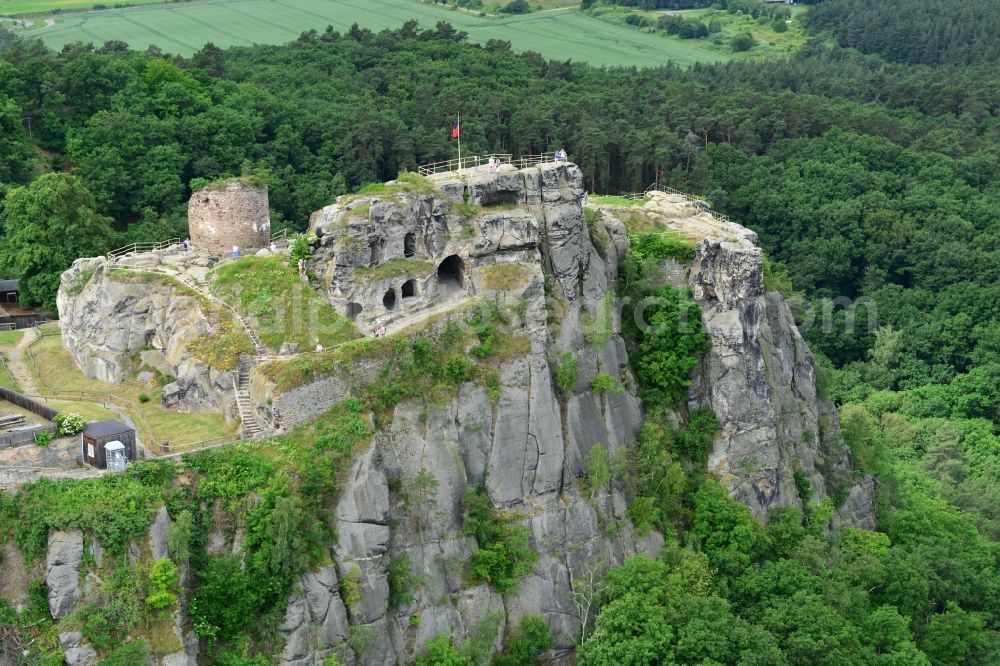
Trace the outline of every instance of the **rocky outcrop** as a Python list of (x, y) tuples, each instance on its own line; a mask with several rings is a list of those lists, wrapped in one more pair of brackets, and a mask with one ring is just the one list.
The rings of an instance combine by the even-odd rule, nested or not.
[[(445, 632), (460, 642), (492, 631), (497, 646), (526, 613), (545, 617), (561, 648), (571, 647), (580, 636), (580, 614), (572, 593), (572, 580), (619, 563), (640, 551), (655, 553), (658, 540), (638, 541), (628, 521), (625, 496), (616, 488), (595, 499), (584, 498), (577, 483), (585, 457), (595, 445), (605, 446), (612, 453), (631, 442), (642, 421), (639, 401), (629, 392), (593, 395), (589, 383), (601, 371), (623, 386), (634, 386), (609, 293), (613, 291), (619, 256), (628, 247), (621, 224), (609, 219), (600, 252), (593, 243), (579, 202), (583, 192), (580, 171), (571, 165), (547, 165), (537, 169), (438, 177), (433, 194), (414, 193), (366, 200), (368, 218), (356, 219), (352, 202), (318, 211), (312, 222), (322, 241), (310, 265), (312, 273), (327, 276), (326, 295), (334, 305), (360, 301), (365, 308), (358, 321), (406, 324), (429, 312), (442, 312), (472, 296), (522, 305), (513, 334), (526, 338), (526, 354), (500, 364), (500, 392), (492, 401), (482, 386), (467, 383), (445, 404), (410, 401), (398, 404), (368, 451), (353, 463), (336, 509), (338, 542), (334, 549), (335, 570), (322, 569), (315, 580), (304, 577), (288, 605), (282, 630), (287, 639), (282, 664), (299, 666), (336, 651), (344, 661), (371, 664), (411, 663), (430, 639)], [(497, 508), (524, 525), (540, 558), (512, 595), (502, 596), (485, 584), (469, 585), (462, 568), (478, 547), (474, 538), (462, 532), (462, 496), (481, 485)], [(289, 424), (296, 415), (314, 415), (347, 396), (352, 384), (373, 376), (378, 367), (351, 367), (289, 392), (258, 390), (258, 399), (271, 398)], [(405, 257), (408, 233), (417, 239), (414, 253), (432, 269), (417, 281), (422, 300), (393, 311), (382, 306), (382, 292), (411, 274), (369, 282), (367, 265), (374, 240), (384, 262)], [(394, 560), (408, 561), (418, 582), (411, 601), (389, 608), (388, 569)], [(553, 385), (551, 360), (566, 351), (580, 360), (577, 385), (563, 395)], [(446, 291), (436, 267), (453, 254), (463, 261), (463, 279), (457, 291)], [(429, 473), (434, 481), (424, 513), (415, 514), (406, 501), (420, 475)], [(519, 266), (519, 278), (499, 285), (490, 271), (505, 262)], [(585, 324), (602, 316), (611, 318), (607, 335), (589, 337)], [(337, 582), (361, 593), (348, 608), (333, 591)], [(469, 217), (461, 207), (468, 187), (470, 204), (484, 206)], [(354, 650), (351, 634), (366, 636), (366, 650)]]
[(699, 241), (688, 279), (694, 297), (702, 310), (704, 324), (711, 338), (711, 348), (695, 378), (690, 397), (692, 407), (710, 407), (716, 415), (722, 428), (709, 459), (709, 468), (730, 491), (733, 497), (759, 515), (779, 505), (802, 506), (794, 476), (805, 474), (811, 488), (811, 501), (819, 501), (827, 494), (829, 481), (820, 470), (849, 469), (846, 449), (841, 445), (838, 420), (831, 404), (817, 396), (815, 361), (797, 328), (788, 306), (778, 292), (764, 293), (761, 250), (754, 244), (756, 236), (746, 230), (743, 234), (724, 237), (711, 236)]
[(189, 412), (222, 412), (230, 417), (234, 410), (233, 371), (215, 369), (192, 354), (189, 348), (200, 338), (218, 333), (219, 315), (192, 291), (162, 271), (176, 271), (195, 283), (203, 281), (216, 259), (206, 253), (174, 247), (159, 251), (123, 257), (112, 263), (103, 257), (79, 259), (62, 276), (57, 301), (64, 344), (85, 376), (113, 384), (120, 383), (144, 367), (158, 371), (169, 380), (162, 392), (163, 405)]
[(46, 563), (46, 581), (48, 588), (48, 598), (50, 613), (54, 619), (59, 619), (69, 614), (81, 596), (79, 572), (83, 557), (83, 535), (80, 530), (68, 532), (54, 531), (49, 533)]
[[(297, 579), (278, 629), (285, 641), (280, 657), (282, 666), (314, 666), (333, 654), (347, 664), (411, 664), (437, 634), (451, 634), (460, 645), (474, 637), (497, 647), (527, 614), (544, 617), (560, 650), (570, 650), (580, 638), (584, 618), (573, 586), (641, 552), (654, 557), (663, 540), (655, 533), (640, 539), (630, 523), (624, 489), (615, 483), (593, 496), (582, 492), (580, 479), (588, 454), (600, 445), (613, 457), (631, 444), (643, 418), (621, 331), (617, 297), (618, 265), (628, 249), (628, 234), (612, 208), (584, 218), (582, 176), (574, 165), (550, 164), (528, 169), (439, 175), (429, 187), (411, 186), (383, 195), (344, 198), (314, 214), (310, 227), (319, 238), (308, 267), (322, 296), (367, 332), (375, 326), (433, 337), (451, 321), (465, 321), (473, 299), (488, 299), (509, 315), (505, 335), (522, 339), (519, 352), (490, 362), (498, 384), (465, 383), (448, 395), (404, 401), (377, 415), (378, 432), (347, 470), (334, 511), (337, 539), (324, 566)], [(722, 426), (709, 460), (710, 472), (758, 516), (779, 505), (801, 505), (798, 488), (806, 478), (814, 502), (832, 493), (831, 479), (849, 470), (832, 405), (816, 394), (816, 366), (782, 297), (764, 290), (761, 256), (753, 232), (715, 217), (685, 197), (654, 193), (645, 206), (628, 209), (698, 240), (693, 262), (664, 264), (666, 278), (696, 298), (713, 345), (695, 374), (686, 411), (711, 407)], [(377, 378), (385, 360), (364, 355), (347, 363), (320, 364), (294, 389), (274, 383), (281, 362), (308, 368), (301, 357), (272, 359), (253, 373), (250, 396), (257, 407), (279, 412), (284, 429), (310, 421)], [(479, 546), (463, 529), (463, 495), (481, 487), (497, 512), (524, 528), (539, 558), (513, 591), (504, 594), (468, 576), (467, 564)], [(155, 331), (141, 361), (163, 372), (177, 372), (168, 322), (146, 327), (145, 295), (110, 285), (105, 265), (80, 263), (77, 276), (96, 268), (83, 293), (105, 317), (117, 307), (100, 294), (116, 288), (126, 295), (129, 327)], [(833, 524), (871, 526), (873, 485), (868, 480), (848, 490)], [(71, 344), (85, 363), (110, 353), (81, 329), (96, 317), (77, 302), (67, 305)], [(241, 553), (244, 526), (229, 531), (217, 520), (205, 544), (208, 554)], [(169, 518), (162, 510), (148, 534), (152, 558), (165, 552)], [(578, 363), (574, 386), (555, 385), (555, 368), (567, 355)], [(403, 596), (389, 582), (404, 564), (410, 568), (412, 588)], [(598, 374), (606, 374), (622, 391), (594, 392), (592, 382)], [(210, 391), (216, 379), (200, 373), (192, 391)], [(168, 395), (188, 394), (179, 380)], [(189, 640), (188, 664), (197, 647)]]

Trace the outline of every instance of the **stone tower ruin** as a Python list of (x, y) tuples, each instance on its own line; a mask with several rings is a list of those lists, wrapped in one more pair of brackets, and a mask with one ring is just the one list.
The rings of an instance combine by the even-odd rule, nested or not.
[(216, 254), (229, 254), (234, 245), (239, 247), (241, 252), (267, 247), (270, 242), (270, 228), (268, 194), (266, 186), (254, 184), (245, 179), (236, 178), (210, 185), (192, 194), (188, 211), (190, 237), (193, 245)]

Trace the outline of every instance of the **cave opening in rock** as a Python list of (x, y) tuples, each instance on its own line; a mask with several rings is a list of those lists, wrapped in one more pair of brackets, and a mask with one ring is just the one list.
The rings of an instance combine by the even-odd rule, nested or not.
[(520, 192), (516, 190), (511, 191), (501, 190), (490, 192), (484, 192), (481, 196), (480, 203), (481, 207), (485, 208), (498, 206), (515, 205), (519, 203), (520, 196)]
[(370, 243), (370, 252), (371, 250), (369, 266), (374, 267), (378, 265), (382, 262), (384, 245), (385, 245), (385, 239), (379, 236), (378, 238), (372, 239)]
[(382, 300), (384, 306), (387, 310), (391, 310), (395, 308), (396, 304), (396, 294), (395, 290), (390, 288), (391, 289), (387, 290)]
[(404, 258), (413, 258), (416, 254), (416, 237), (414, 232), (408, 232), (404, 238)]
[(401, 295), (403, 299), (414, 297), (416, 296), (416, 279), (410, 279), (403, 283), (401, 290)]
[(438, 268), (437, 275), (439, 285), (443, 287), (461, 289), (464, 285), (464, 272), (465, 268), (464, 263), (458, 255), (450, 255), (441, 262)]
[(360, 304), (355, 302), (350, 302), (347, 307), (347, 315), (351, 321), (356, 321), (358, 316), (360, 315), (363, 310), (363, 308)]

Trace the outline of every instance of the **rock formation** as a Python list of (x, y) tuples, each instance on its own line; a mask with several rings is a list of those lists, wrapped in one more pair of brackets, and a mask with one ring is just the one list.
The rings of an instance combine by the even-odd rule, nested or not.
[(83, 557), (83, 535), (80, 530), (68, 532), (54, 531), (49, 534), (46, 562), (46, 583), (48, 587), (48, 597), (50, 612), (53, 618), (58, 619), (64, 617), (70, 613), (81, 595), (79, 580), (79, 571)]
[(163, 388), (164, 406), (192, 412), (213, 411), (231, 415), (234, 409), (233, 370), (215, 368), (197, 358), (190, 349), (197, 340), (218, 333), (220, 313), (179, 281), (167, 274), (166, 267), (195, 283), (203, 282), (217, 259), (208, 253), (194, 250), (185, 253), (177, 246), (159, 251), (127, 256), (111, 261), (104, 257), (78, 259), (62, 276), (57, 301), (64, 344), (85, 376), (109, 383), (121, 383), (144, 366), (159, 372), (170, 381)]
[[(313, 666), (334, 653), (347, 664), (410, 664), (431, 638), (445, 632), (461, 643), (476, 635), (499, 644), (526, 614), (543, 616), (562, 650), (578, 641), (584, 619), (573, 584), (639, 553), (655, 554), (663, 540), (655, 533), (640, 539), (629, 521), (626, 497), (617, 485), (594, 497), (583, 494), (579, 481), (588, 452), (601, 445), (612, 455), (631, 444), (643, 420), (620, 328), (621, 306), (615, 297), (619, 264), (629, 247), (621, 210), (603, 207), (588, 219), (581, 206), (583, 176), (573, 164), (548, 164), (528, 169), (438, 175), (429, 184), (389, 183), (384, 194), (346, 197), (314, 214), (309, 227), (319, 238), (307, 269), (321, 295), (368, 334), (376, 327), (434, 337), (451, 318), (464, 319), (475, 299), (492, 301), (511, 314), (511, 335), (524, 339), (523, 350), (498, 363), (499, 391), (470, 382), (442, 401), (406, 400), (384, 415), (369, 447), (354, 459), (334, 511), (338, 538), (327, 565), (301, 576), (289, 598), (279, 630), (286, 640), (279, 661), (285, 666)], [(678, 286), (688, 286), (702, 309), (712, 347), (695, 375), (687, 406), (712, 408), (722, 426), (708, 465), (735, 498), (759, 515), (778, 505), (801, 506), (796, 476), (809, 482), (813, 502), (833, 492), (849, 468), (832, 405), (817, 395), (815, 364), (781, 295), (764, 292), (761, 256), (753, 232), (715, 217), (685, 197), (656, 193), (641, 208), (629, 210), (697, 241), (695, 259), (686, 265), (664, 262), (665, 275)], [(131, 355), (149, 345), (162, 354), (165, 366), (201, 387), (214, 385), (205, 368), (184, 374), (184, 340), (205, 329), (207, 314), (152, 285), (139, 290), (117, 283), (102, 260), (81, 260), (64, 276), (60, 299), (67, 345), (90, 375), (115, 380)], [(495, 508), (526, 528), (539, 558), (514, 592), (502, 595), (486, 584), (469, 584), (460, 566), (478, 549), (475, 539), (463, 532), (461, 497), (473, 487), (483, 487)], [(314, 370), (294, 387), (277, 383), (275, 370), (301, 359), (273, 359), (253, 372), (250, 394), (258, 408), (279, 411), (286, 430), (315, 418), (377, 375), (381, 361), (373, 357)], [(870, 526), (872, 483), (868, 480), (848, 490), (835, 523)], [(390, 607), (389, 564), (405, 556), (419, 580), (411, 599)], [(435, 481), (423, 516), (407, 509), (406, 494), (420, 474), (430, 472)], [(113, 313), (127, 324), (119, 339), (106, 341), (86, 331)], [(554, 367), (567, 354), (579, 363), (574, 386), (555, 387)], [(231, 541), (221, 532), (209, 536), (209, 553), (240, 552), (240, 529)], [(595, 393), (590, 385), (601, 372), (624, 390)], [(166, 520), (164, 515), (150, 534), (158, 552)], [(91, 270), (86, 287), (74, 297), (72, 286)], [(345, 585), (359, 592), (348, 604)]]

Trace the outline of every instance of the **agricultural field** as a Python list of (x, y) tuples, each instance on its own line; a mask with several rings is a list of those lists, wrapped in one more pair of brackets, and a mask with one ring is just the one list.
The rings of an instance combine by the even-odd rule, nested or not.
[(726, 56), (697, 46), (642, 33), (627, 26), (615, 25), (583, 14), (573, 8), (555, 9), (514, 16), (491, 17), (408, 0), (231, 0), (165, 4), (75, 13), (57, 16), (55, 25), (32, 32), (55, 50), (74, 41), (101, 43), (111, 40), (122, 40), (141, 50), (154, 43), (166, 52), (188, 56), (210, 41), (221, 47), (284, 42), (295, 39), (301, 32), (311, 29), (322, 31), (328, 24), (343, 32), (355, 24), (375, 31), (398, 27), (405, 21), (415, 19), (428, 28), (443, 20), (468, 33), (471, 41), (483, 43), (491, 39), (509, 40), (516, 51), (534, 50), (549, 58), (612, 66), (658, 66), (670, 61), (683, 65), (724, 60)]
[[(110, 7), (122, 0), (106, 0), (102, 2), (98, 0), (0, 0), (0, 16), (13, 16), (31, 14), (49, 13), (55, 10), (72, 11), (92, 9), (95, 5), (102, 4)], [(138, 5), (161, 3), (167, 0), (128, 0), (129, 4)]]

